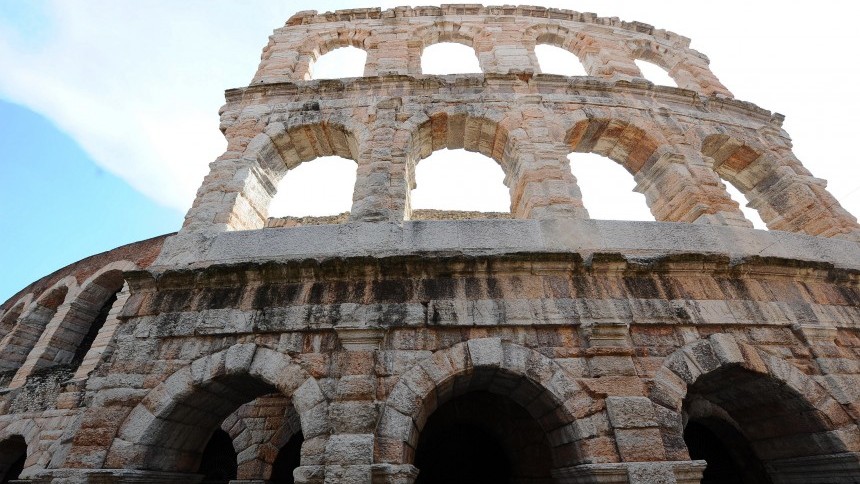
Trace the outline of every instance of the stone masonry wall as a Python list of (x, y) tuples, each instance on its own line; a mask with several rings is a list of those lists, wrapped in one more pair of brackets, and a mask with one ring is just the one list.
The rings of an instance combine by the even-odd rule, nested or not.
[[(491, 464), (518, 484), (697, 483), (721, 469), (718, 461), (701, 456), (689, 432), (704, 427), (700, 439), (723, 444), (747, 481), (777, 483), (858, 483), (860, 455), (860, 226), (794, 156), (780, 116), (731, 97), (686, 38), (643, 24), (555, 8), (462, 5), (298, 13), (271, 36), (251, 85), (227, 91), (220, 124), (229, 145), (203, 182), (179, 232), (90, 257), (37, 281), (0, 307), (0, 477), (35, 483), (196, 483), (232, 466), (232, 484), (295, 482), (305, 484), (418, 484), (433, 481), (448, 437), (484, 428), (503, 456)], [(476, 151), (500, 163), (511, 198), (510, 214), (412, 213), (409, 199), (416, 163), (443, 148)], [(304, 162), (329, 154), (353, 159), (358, 173), (351, 212), (325, 219), (269, 219), (268, 206), (284, 173)], [(591, 221), (567, 161), (569, 152), (596, 152), (625, 167), (648, 202), (656, 222)], [(420, 73), (420, 52), (433, 43), (451, 41), (474, 48), (482, 74), (431, 76)], [(312, 81), (313, 63), (329, 50), (349, 45), (368, 51), (365, 77)], [(586, 78), (541, 74), (533, 53), (540, 42), (573, 51), (587, 70)], [(753, 230), (725, 189), (724, 181), (737, 185), (771, 230)], [(651, 61), (666, 69), (680, 88), (655, 86), (641, 78), (635, 59)], [(222, 455), (208, 452), (219, 437), (231, 443)]]

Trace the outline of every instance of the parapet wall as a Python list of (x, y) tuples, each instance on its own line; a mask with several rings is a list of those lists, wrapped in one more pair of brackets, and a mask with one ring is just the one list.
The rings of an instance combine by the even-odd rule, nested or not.
[(567, 10), (528, 6), (487, 7), (461, 4), (436, 7), (400, 7), (388, 10), (374, 9), (343, 10), (322, 14), (311, 11), (300, 12), (289, 19), (284, 27), (275, 31), (263, 53), (262, 62), (251, 84), (310, 79), (313, 61), (334, 48), (351, 46), (367, 50), (368, 58), (364, 75), (421, 75), (420, 58), (423, 48), (438, 42), (456, 42), (475, 48), (483, 73), (541, 72), (533, 50), (536, 44), (545, 43), (565, 48), (579, 57), (589, 76), (612, 80), (626, 80), (643, 77), (633, 60), (642, 59), (659, 65), (668, 71), (680, 87), (711, 95), (732, 96), (709, 70), (707, 57), (689, 48), (690, 39), (638, 22), (630, 22)]

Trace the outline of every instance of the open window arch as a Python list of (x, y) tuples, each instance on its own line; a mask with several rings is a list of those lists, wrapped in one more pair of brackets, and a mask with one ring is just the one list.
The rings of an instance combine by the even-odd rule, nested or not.
[(589, 75), (580, 55), (581, 34), (576, 33), (561, 25), (543, 24), (527, 29), (524, 34), (524, 38), (534, 53), (534, 60), (542, 73), (570, 76), (585, 76)]
[(0, 341), (0, 372), (14, 372), (23, 364), (30, 352), (36, 344), (47, 326), (57, 313), (60, 306), (65, 303), (70, 292), (77, 289), (76, 279), (72, 276), (67, 276), (44, 291), (28, 308), (21, 316), (17, 324)]
[(346, 46), (333, 49), (325, 54), (318, 57), (309, 67), (309, 75), (310, 79), (331, 79), (361, 77), (364, 75), (367, 56), (367, 51), (351, 46)]
[[(273, 123), (251, 141), (244, 153), (243, 158), (251, 161), (258, 169), (254, 170), (254, 178), (249, 180), (242, 189), (241, 195), (260, 217), (246, 220), (247, 228), (263, 228), (269, 219), (270, 206), (278, 191), (278, 187), (289, 171), (295, 169), (304, 163), (324, 157), (334, 156), (354, 161), (358, 159), (361, 141), (364, 135), (364, 128), (327, 121), (318, 120), (298, 123), (288, 126), (281, 123)], [(234, 212), (242, 208), (234, 204)], [(308, 109), (319, 109), (310, 105)], [(352, 196), (352, 188), (348, 193)]]
[(454, 22), (442, 21), (417, 29), (409, 43), (409, 72), (415, 74), (431, 74), (436, 75), (485, 72), (486, 62), (482, 61), (482, 54), (476, 51), (476, 41), (485, 35), (479, 28), (469, 25), (463, 25)]
[[(422, 162), (441, 150), (463, 150), (474, 153), (484, 160), (478, 160), (483, 166), (481, 172), (493, 177), (491, 184), (496, 184), (496, 189), (488, 192), (494, 200), (491, 205), (484, 205), (495, 211), (510, 213), (509, 177), (516, 163), (509, 132), (501, 118), (497, 116), (489, 117), (470, 114), (462, 110), (434, 112), (414, 129), (407, 148), (410, 164), (415, 167), (411, 174), (410, 188), (416, 189), (416, 173)], [(474, 158), (469, 161), (468, 156), (458, 158), (457, 162), (475, 162)], [(485, 162), (487, 158), (494, 161), (501, 172)], [(487, 180), (473, 180), (477, 183), (483, 183)], [(439, 153), (443, 158), (447, 153)]]
[(266, 226), (273, 227), (289, 226), (293, 224), (301, 224), (305, 217), (314, 217), (318, 222), (327, 221), (338, 223), (346, 221), (351, 209), (357, 174), (357, 165), (353, 160), (334, 155), (316, 158), (287, 171), (278, 183), (276, 192), (269, 207), (269, 219)]
[(328, 79), (344, 77), (360, 77), (364, 75), (367, 57), (367, 39), (372, 35), (370, 31), (358, 29), (335, 30), (312, 36), (304, 44), (300, 51), (304, 60), (298, 68), (300, 77), (306, 80), (319, 79)]
[(642, 73), (643, 77), (656, 85), (660, 85), (672, 87), (682, 87), (675, 73), (674, 69), (680, 60), (675, 57), (671, 51), (667, 48), (654, 42), (634, 42), (631, 47), (632, 57)]
[(724, 134), (713, 134), (704, 138), (702, 144), (702, 154), (711, 162), (715, 171), (727, 184), (727, 190), (741, 207), (744, 214), (753, 224), (755, 228), (764, 229), (769, 228), (769, 222), (779, 217), (778, 208), (770, 205), (756, 193), (756, 188), (765, 178), (770, 170), (767, 169), (768, 160), (763, 155), (766, 149), (754, 142), (744, 140)]
[[(649, 220), (658, 220), (658, 216), (653, 209), (653, 195), (649, 198), (649, 192), (642, 193), (637, 176), (646, 165), (654, 162), (658, 154), (659, 142), (647, 134), (645, 130), (626, 120), (598, 117), (591, 118), (586, 117), (577, 121), (567, 132), (565, 141), (571, 153), (571, 169), (576, 177), (583, 175), (584, 182), (577, 183), (585, 196), (590, 196), (594, 189), (593, 184), (599, 182), (599, 178), (607, 175), (612, 177), (615, 187), (606, 186), (606, 190), (620, 190), (617, 178), (625, 176), (619, 169), (606, 169), (605, 161), (592, 156), (578, 160), (581, 154), (599, 155), (615, 162), (633, 177), (632, 190), (645, 196), (643, 200), (651, 213), (650, 218), (642, 206), (637, 195), (617, 194), (624, 197), (624, 204), (619, 208), (623, 211), (629, 210), (637, 215), (624, 219)], [(598, 218), (605, 216), (616, 218), (620, 212), (613, 210), (603, 210), (609, 207), (600, 207), (601, 201), (595, 199), (589, 204), (586, 199), (586, 209)], [(592, 169), (587, 174), (582, 168), (585, 163), (592, 164)], [(635, 205), (641, 205), (637, 212)]]

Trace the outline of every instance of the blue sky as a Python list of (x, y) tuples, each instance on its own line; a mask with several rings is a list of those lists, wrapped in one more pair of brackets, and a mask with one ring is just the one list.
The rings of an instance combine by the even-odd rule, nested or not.
[(3, 150), (0, 165), (0, 225), (5, 228), (0, 232), (0, 263), (4, 275), (0, 280), (0, 300), (5, 300), (28, 283), (79, 259), (128, 243), (177, 230), (184, 214), (180, 210), (160, 206), (96, 164), (76, 142), (43, 117), (21, 106), (0, 101), (0, 146)]
[[(303, 6), (280, 0), (245, 2), (222, 0), (126, 0), (0, 0), (0, 223), (0, 260), (3, 264), (0, 302), (36, 279), (75, 260), (132, 241), (177, 230), (210, 163), (226, 145), (218, 129), (218, 108), (224, 103), (223, 90), (249, 83), (269, 34)], [(785, 127), (795, 142), (794, 152), (816, 176), (829, 180), (829, 189), (853, 214), (860, 214), (860, 162), (853, 141), (859, 128), (860, 97), (853, 95), (860, 74), (855, 49), (860, 43), (850, 2), (816, 1), (814, 13), (806, 3), (728, 0), (702, 10), (685, 0), (642, 1), (638, 0), (546, 0), (541, 4), (646, 22), (693, 38), (692, 47), (710, 56), (712, 70), (738, 98), (787, 115)], [(580, 165), (574, 163), (589, 209), (595, 218), (613, 218), (599, 211), (616, 203), (613, 199), (589, 199), (589, 188), (598, 195), (610, 189), (578, 170)], [(411, 2), (320, 0), (312, 6), (321, 11), (372, 5), (384, 8)], [(282, 190), (297, 197), (298, 210), (308, 212), (326, 202), (290, 188)], [(480, 199), (495, 197), (491, 193), (454, 189)], [(321, 177), (330, 179), (336, 168), (323, 168)], [(429, 169), (435, 162), (427, 159), (417, 169)], [(429, 185), (419, 179), (419, 191)], [(633, 213), (621, 205), (621, 213)]]

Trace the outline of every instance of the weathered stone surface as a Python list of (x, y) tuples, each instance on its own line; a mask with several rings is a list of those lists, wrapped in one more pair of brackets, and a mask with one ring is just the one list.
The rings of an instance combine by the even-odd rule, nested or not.
[[(852, 482), (860, 472), (860, 357), (860, 227), (794, 156), (781, 117), (731, 97), (686, 38), (643, 24), (556, 8), (462, 5), (297, 13), (271, 36), (251, 86), (228, 91), (220, 123), (229, 145), (204, 180), (180, 233), (123, 247), (83, 260), (32, 284), (0, 307), (0, 481), (17, 459), (31, 482), (193, 482), (235, 455), (235, 482), (265, 482), (291, 471), (297, 483), (411, 483), (444, 467), (446, 447), (462, 454), (499, 446), (492, 470), (509, 460), (511, 481), (579, 483), (698, 483), (708, 456), (695, 447), (698, 438), (716, 440), (738, 450), (738, 467), (776, 482)], [(409, 199), (415, 165), (434, 151), (448, 148), (477, 151), (501, 164), (512, 208), (508, 214), (412, 212)], [(268, 219), (268, 206), (283, 175), (300, 164), (330, 154), (357, 161), (357, 179), (351, 212), (327, 218)], [(625, 166), (648, 201), (656, 223), (589, 220), (567, 160), (569, 152), (596, 152)], [(428, 77), (420, 72), (421, 50), (443, 40), (474, 47), (483, 73)], [(364, 78), (311, 81), (313, 62), (328, 51), (348, 44), (368, 51)], [(533, 50), (536, 43), (556, 44), (579, 57), (589, 77), (541, 75)], [(725, 190), (724, 180), (738, 186), (773, 231), (753, 231)], [(642, 81), (635, 59), (651, 61), (666, 69), (681, 89)]]

